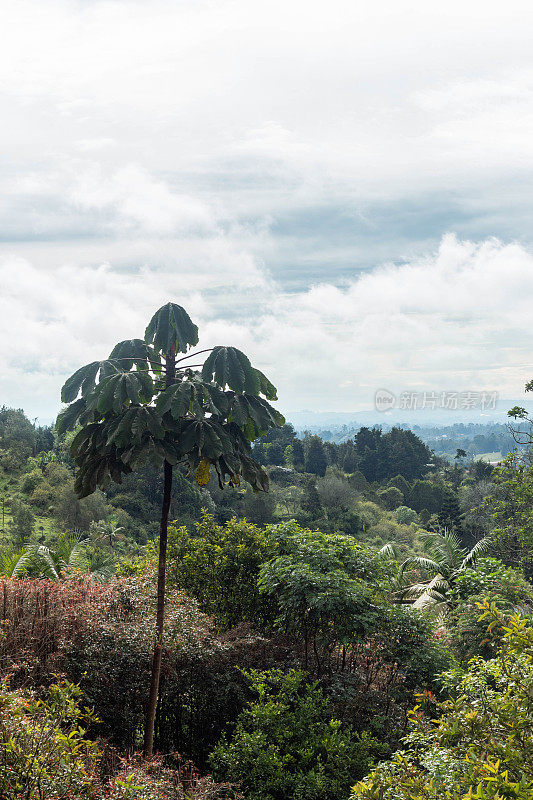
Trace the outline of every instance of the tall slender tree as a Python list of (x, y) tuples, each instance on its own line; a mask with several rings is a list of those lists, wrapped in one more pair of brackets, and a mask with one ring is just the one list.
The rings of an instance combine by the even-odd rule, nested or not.
[(238, 486), (244, 480), (256, 491), (268, 491), (268, 474), (251, 457), (251, 442), (272, 428), (283, 426), (284, 418), (267, 400), (277, 400), (275, 388), (263, 374), (252, 366), (247, 356), (236, 348), (221, 346), (189, 353), (198, 343), (198, 329), (181, 306), (169, 302), (157, 311), (146, 329), (144, 340), (134, 339), (119, 342), (106, 360), (93, 362), (77, 370), (62, 387), (62, 401), (70, 405), (58, 417), (56, 427), (59, 433), (80, 427), (70, 448), (77, 468), (75, 488), (80, 498), (108, 485), (110, 481), (122, 482), (122, 476), (148, 463), (162, 465), (164, 480), (160, 522), (156, 622), (150, 688), (145, 724), (144, 753), (147, 758), (152, 755), (164, 626), (167, 531), (174, 465), (184, 462), (200, 486), (207, 485), (213, 467), (220, 485)]

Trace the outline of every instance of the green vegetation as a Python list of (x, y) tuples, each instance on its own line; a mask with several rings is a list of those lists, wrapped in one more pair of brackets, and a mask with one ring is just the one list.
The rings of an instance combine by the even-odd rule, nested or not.
[(485, 603), (483, 618), (490, 620), (489, 629), (503, 626), (504, 636), (496, 658), (485, 661), (480, 658), (471, 660), (465, 672), (457, 670), (447, 673), (446, 679), (451, 695), (450, 699), (438, 705), (436, 722), (419, 703), (412, 713), (413, 731), (405, 740), (405, 748), (397, 753), (391, 761), (383, 764), (353, 790), (352, 797), (370, 800), (428, 800), (475, 798), (479, 800), (498, 800), (505, 798), (528, 800), (533, 796), (533, 628), (515, 614), (505, 621), (495, 607)]
[[(192, 372), (170, 387), (156, 370), (140, 368), (141, 348), (152, 346), (134, 339), (114, 354), (126, 363), (93, 385), (90, 380), (54, 428), (34, 428), (21, 410), (0, 410), (0, 500), (3, 511), (0, 562), (0, 794), (8, 799), (219, 800), (242, 797), (251, 800), (346, 800), (350, 797), (402, 800), (533, 798), (531, 672), (533, 466), (519, 450), (494, 468), (471, 458), (467, 447), (457, 446), (450, 460), (438, 458), (411, 431), (363, 429), (336, 443), (307, 432), (301, 437), (274, 415), (267, 426), (268, 400), (223, 383), (238, 351), (220, 352), (206, 374)], [(183, 423), (195, 421), (231, 428), (240, 448), (240, 475), (222, 471), (220, 458), (195, 446), (173, 465), (168, 507), (166, 590), (152, 759), (141, 756), (156, 633), (161, 499), (165, 495), (164, 462), (171, 447), (182, 447)], [(121, 426), (130, 411), (149, 414), (160, 403), (163, 439), (148, 426), (121, 431), (136, 438), (137, 467), (82, 498), (104, 475), (75, 463), (89, 426)], [(64, 415), (85, 413), (111, 377), (117, 386), (72, 432)], [(146, 382), (150, 377), (154, 393), (133, 403), (127, 380)], [(187, 384), (188, 406), (166, 407), (166, 392), (175, 395)], [(127, 445), (124, 441), (104, 457), (112, 474)], [(209, 403), (239, 404), (218, 421)], [(261, 384), (272, 398), (273, 386)]]

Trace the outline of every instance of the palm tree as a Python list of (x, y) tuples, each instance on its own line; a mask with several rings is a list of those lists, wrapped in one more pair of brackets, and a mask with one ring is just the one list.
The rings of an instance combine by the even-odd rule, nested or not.
[(474, 565), (477, 559), (491, 544), (490, 537), (486, 536), (482, 539), (469, 551), (461, 547), (458, 537), (454, 532), (444, 529), (443, 533), (433, 532), (426, 535), (425, 540), (427, 556), (416, 556), (406, 559), (401, 565), (398, 578), (401, 587), (404, 580), (405, 573), (408, 568), (414, 568), (431, 576), (427, 580), (418, 582), (406, 587), (401, 588), (397, 594), (401, 602), (412, 603), (414, 608), (425, 609), (432, 607), (446, 608), (449, 604), (449, 594), (457, 578), (465, 569)]
[(114, 543), (125, 538), (122, 532), (126, 529), (122, 526), (119, 526), (115, 520), (111, 520), (107, 522), (104, 520), (100, 520), (97, 522), (91, 522), (90, 529), (90, 536), (93, 541), (103, 541), (109, 546), (112, 557), (114, 553)]
[(18, 549), (11, 545), (5, 549), (0, 551), (0, 577), (11, 578), (17, 578), (27, 575), (32, 563), (32, 555), (28, 553), (26, 548)]
[(30, 558), (30, 563), (38, 569), (41, 576), (50, 578), (52, 580), (61, 580), (65, 572), (75, 570), (101, 580), (109, 579), (113, 572), (114, 564), (112, 559), (106, 559), (97, 563), (90, 557), (87, 550), (88, 540), (81, 538), (80, 534), (65, 533), (59, 537), (53, 548), (37, 543), (32, 543), (26, 546), (26, 555)]

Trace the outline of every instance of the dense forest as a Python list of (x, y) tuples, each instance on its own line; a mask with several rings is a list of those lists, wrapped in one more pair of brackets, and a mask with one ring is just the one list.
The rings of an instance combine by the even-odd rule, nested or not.
[(526, 451), (512, 452), (496, 466), (471, 458), (456, 434), (454, 460), (440, 456), (412, 430), (363, 427), (337, 442), (281, 424), (254, 440), (251, 453), (269, 476), (269, 492), (255, 492), (246, 485), (220, 486), (214, 474), (204, 481), (182, 465), (174, 468), (168, 541), (167, 604), (153, 756), (148, 762), (139, 755), (150, 673), (162, 471), (149, 463), (80, 499), (71, 446), (77, 430), (34, 426), (20, 409), (0, 409), (0, 487), (2, 507), (0, 656), (3, 675), (0, 726), (0, 794), (7, 797), (80, 798), (248, 798), (252, 800), (318, 799), (533, 798), (533, 628), (530, 623), (533, 604), (533, 471)]
[[(522, 449), (507, 425), (494, 422), (488, 423), (472, 422), (467, 424), (457, 423), (450, 425), (427, 425), (413, 424), (410, 428), (435, 454), (453, 461), (458, 449), (464, 450), (467, 458), (483, 457), (484, 460), (493, 461), (500, 460), (516, 449)], [(361, 426), (345, 425), (324, 429), (312, 427), (312, 431), (325, 441), (339, 443), (353, 439)], [(405, 422), (394, 426), (384, 424), (380, 426), (385, 433), (394, 428), (405, 428)], [(527, 431), (527, 424), (518, 422), (515, 430)]]

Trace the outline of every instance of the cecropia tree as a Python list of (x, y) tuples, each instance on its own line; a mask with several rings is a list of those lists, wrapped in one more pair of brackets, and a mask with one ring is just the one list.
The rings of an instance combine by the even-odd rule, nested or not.
[(91, 363), (77, 370), (64, 384), (61, 399), (68, 405), (59, 416), (56, 425), (59, 434), (79, 428), (70, 448), (76, 467), (75, 489), (80, 499), (100, 488), (104, 490), (110, 481), (121, 482), (123, 476), (148, 463), (163, 467), (164, 479), (160, 526), (156, 626), (150, 690), (146, 717), (144, 747), (145, 756), (150, 758), (153, 748), (154, 724), (159, 684), (164, 617), (167, 532), (173, 465), (185, 464), (200, 486), (206, 486), (213, 468), (221, 485), (238, 486), (244, 480), (256, 491), (268, 491), (268, 474), (251, 457), (251, 442), (272, 428), (284, 425), (284, 418), (268, 401), (277, 399), (275, 388), (263, 374), (252, 366), (247, 356), (236, 348), (220, 346), (191, 353), (190, 348), (198, 345), (198, 329), (181, 306), (169, 302), (157, 311), (146, 329), (145, 338), (122, 341), (115, 346), (108, 359)]

